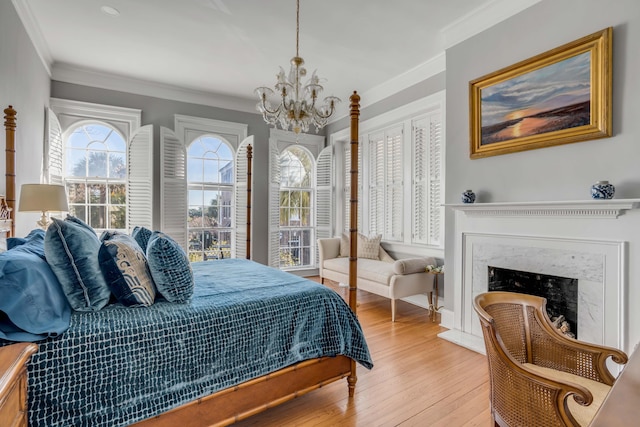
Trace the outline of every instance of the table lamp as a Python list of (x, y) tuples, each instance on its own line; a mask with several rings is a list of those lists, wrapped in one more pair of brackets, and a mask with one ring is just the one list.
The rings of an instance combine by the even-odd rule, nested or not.
[(48, 216), (48, 212), (61, 212), (69, 210), (67, 200), (67, 196), (65, 186), (61, 185), (41, 184), (22, 184), (18, 210), (22, 212), (39, 212), (43, 213), (37, 225), (45, 230), (51, 222)]

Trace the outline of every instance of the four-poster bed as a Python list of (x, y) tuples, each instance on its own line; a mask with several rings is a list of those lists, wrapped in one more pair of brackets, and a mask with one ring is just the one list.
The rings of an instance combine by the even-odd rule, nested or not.
[[(307, 359), (257, 377), (220, 390), (180, 405), (169, 410), (137, 422), (136, 426), (195, 426), (228, 425), (342, 378), (347, 378), (349, 396), (353, 396), (357, 379), (356, 372), (356, 357), (350, 357), (337, 353), (326, 356)], [(352, 312), (356, 312), (357, 278), (357, 186), (351, 186), (351, 241), (350, 254), (349, 306)], [(7, 113), (10, 108), (5, 111), (7, 139), (7, 187), (8, 203), (15, 203), (15, 161), (8, 158), (15, 158), (15, 109), (12, 114)], [(359, 97), (355, 91), (351, 98), (351, 147), (352, 153), (351, 182), (357, 182), (358, 168), (357, 160), (358, 140)], [(33, 389), (38, 386), (34, 377), (34, 364), (43, 362), (39, 357), (42, 352), (51, 350), (50, 341), (46, 340), (41, 345), (41, 352), (35, 354), (27, 366), (29, 373), (29, 405), (42, 405), (35, 398)], [(252, 147), (248, 145), (247, 150), (248, 180), (247, 191), (247, 228), (246, 255), (250, 259), (251, 229), (251, 181)], [(362, 344), (367, 357), (360, 357), (358, 362), (371, 366), (366, 345), (362, 337)], [(213, 264), (224, 261), (212, 261)], [(257, 270), (259, 274), (263, 274), (262, 270)]]

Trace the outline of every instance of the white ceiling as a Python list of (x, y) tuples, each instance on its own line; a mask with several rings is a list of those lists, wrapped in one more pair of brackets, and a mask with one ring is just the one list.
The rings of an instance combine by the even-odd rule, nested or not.
[[(288, 71), (289, 62), (295, 53), (295, 0), (12, 0), (27, 30), (54, 79), (87, 84), (94, 80), (96, 86), (109, 86), (108, 81), (127, 81), (133, 93), (145, 86), (164, 90), (183, 91), (226, 100), (239, 98), (247, 111), (255, 105), (253, 89), (259, 86), (273, 86), (280, 65)], [(386, 88), (395, 91), (443, 70), (445, 48), (529, 6), (538, 0), (300, 0), (300, 52), (310, 73), (317, 68), (319, 76), (326, 79), (324, 95), (336, 95), (345, 101), (353, 90), (383, 97)], [(121, 12), (117, 18), (101, 12), (101, 6), (110, 6)]]

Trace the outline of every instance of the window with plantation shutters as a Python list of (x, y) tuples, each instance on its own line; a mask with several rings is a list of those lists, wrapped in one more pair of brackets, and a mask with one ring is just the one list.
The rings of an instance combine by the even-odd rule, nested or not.
[[(409, 246), (427, 246), (437, 249), (443, 246), (443, 163), (444, 149), (443, 142), (444, 92), (441, 92), (360, 123), (359, 180), (358, 229), (367, 234), (381, 234), (390, 248), (405, 252)], [(338, 146), (336, 163), (342, 168), (336, 179), (336, 194), (342, 196), (335, 202), (339, 207), (336, 235), (348, 231), (350, 216), (350, 194), (351, 188), (350, 165), (351, 159), (350, 144), (346, 141), (348, 128), (331, 136), (332, 145)]]
[(153, 134), (151, 125), (140, 127), (141, 110), (51, 98), (51, 106), (46, 112), (47, 135), (45, 142), (44, 181), (53, 184), (62, 184), (66, 186), (69, 204), (69, 213), (81, 219), (98, 231), (106, 229), (130, 230), (134, 225), (152, 226), (152, 180)]
[(333, 219), (333, 156), (331, 148), (324, 149), (324, 137), (307, 134), (296, 135), (291, 132), (271, 128), (269, 143), (269, 237), (268, 246), (270, 266), (286, 270), (304, 270), (316, 268), (317, 250), (316, 240), (318, 236), (332, 235)]
[(248, 125), (241, 123), (222, 121), (214, 119), (182, 115), (174, 115), (174, 132), (163, 128), (163, 158), (161, 162), (163, 168), (162, 179), (163, 187), (162, 194), (166, 195), (165, 203), (173, 198), (179, 198), (177, 206), (168, 206), (162, 224), (164, 232), (176, 233), (180, 239), (184, 239), (185, 247), (191, 261), (210, 261), (234, 257), (246, 258), (246, 207), (247, 171), (246, 146), (253, 141), (253, 137), (247, 138)]

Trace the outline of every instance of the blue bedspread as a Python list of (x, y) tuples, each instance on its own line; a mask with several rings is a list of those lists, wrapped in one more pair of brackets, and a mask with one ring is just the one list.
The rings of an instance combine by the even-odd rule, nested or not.
[(182, 305), (161, 301), (148, 308), (127, 308), (115, 303), (98, 312), (73, 312), (69, 329), (63, 335), (40, 342), (40, 351), (34, 355), (28, 366), (29, 425), (33, 427), (72, 426), (123, 426), (158, 414), (187, 402), (306, 359), (343, 354), (371, 369), (372, 363), (360, 325), (340, 296), (322, 285), (250, 261), (232, 259), (192, 264), (196, 280), (195, 292), (191, 303)]

